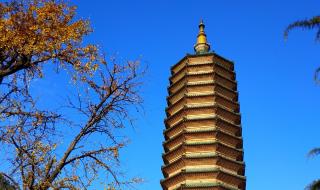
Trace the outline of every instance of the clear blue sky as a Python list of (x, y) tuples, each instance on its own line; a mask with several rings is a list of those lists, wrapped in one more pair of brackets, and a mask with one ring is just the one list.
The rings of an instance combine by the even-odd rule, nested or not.
[[(206, 25), (206, 33), (214, 51), (219, 54), (234, 61), (239, 88), (243, 130), (247, 183), (247, 190), (274, 190), (279, 189), (302, 190), (310, 182), (320, 176), (320, 158), (309, 159), (305, 156), (312, 147), (320, 146), (320, 119), (319, 115), (320, 101), (320, 86), (315, 84), (313, 80), (313, 72), (320, 63), (320, 43), (314, 42), (315, 31), (293, 31), (285, 43), (283, 36), (283, 30), (291, 21), (320, 14), (320, 2), (316, 0), (260, 0), (244, 0), (240, 1), (232, 0), (219, 1), (205, 0), (200, 1), (176, 0), (164, 0), (160, 1), (138, 0), (133, 1), (117, 0), (104, 1), (100, 0), (80, 1), (73, 2), (78, 5), (78, 16), (90, 19), (95, 32), (86, 40), (97, 42), (110, 55), (117, 54), (118, 58), (129, 59), (135, 59), (140, 57), (143, 62), (149, 66), (148, 73), (143, 91), (145, 115), (137, 115), (138, 119), (134, 130), (129, 128), (127, 132), (132, 142), (121, 154), (123, 161), (123, 168), (129, 176), (141, 176), (147, 181), (143, 184), (136, 187), (140, 190), (161, 190), (159, 181), (162, 177), (160, 168), (163, 163), (161, 157), (165, 112), (169, 72), (169, 68), (179, 60), (187, 53), (193, 53), (193, 46), (196, 39), (199, 20), (203, 18)], [(97, 186), (92, 189), (102, 189)]]

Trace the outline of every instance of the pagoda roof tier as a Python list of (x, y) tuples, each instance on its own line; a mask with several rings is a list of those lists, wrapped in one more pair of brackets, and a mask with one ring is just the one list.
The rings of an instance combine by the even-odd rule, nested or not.
[(188, 182), (180, 185), (178, 187), (173, 189), (174, 190), (185, 190), (183, 189), (192, 190), (241, 190), (241, 189), (231, 186), (225, 183), (219, 182), (197, 182)]
[(167, 139), (162, 143), (165, 144), (174, 140), (175, 139), (180, 137), (181, 135), (191, 133), (198, 133), (215, 132), (219, 132), (223, 134), (234, 138), (238, 140), (242, 140), (242, 138), (241, 136), (237, 136), (231, 133), (226, 131), (219, 127), (215, 127), (217, 126), (213, 127), (209, 127), (196, 129), (184, 129), (180, 131), (180, 132), (173, 136), (169, 136), (171, 137)]
[[(224, 100), (226, 105), (230, 105), (234, 108), (232, 109), (230, 108), (232, 111), (239, 112), (239, 104), (237, 101), (233, 101), (231, 100), (227, 97), (222, 94), (215, 92), (209, 92), (207, 93), (187, 93), (175, 102), (166, 108), (166, 112), (168, 116), (169, 115), (169, 111), (173, 109), (177, 106), (179, 106), (188, 104), (189, 100), (191, 102), (192, 99), (207, 98), (212, 98), (212, 102), (213, 101), (222, 106), (223, 103), (220, 102)], [(221, 100), (221, 101), (215, 101), (216, 99)], [(225, 107), (227, 107), (228, 106), (223, 106)], [(192, 104), (194, 104), (193, 102)]]
[(173, 173), (173, 171), (181, 170), (183, 168), (190, 165), (194, 166), (209, 165), (216, 165), (224, 168), (227, 169), (232, 172), (240, 175), (243, 174), (245, 165), (246, 164), (242, 161), (237, 161), (226, 156), (221, 154), (215, 153), (197, 153), (195, 154), (185, 154), (173, 162), (168, 164), (161, 167), (163, 173), (165, 177), (168, 177), (169, 173)]
[(190, 104), (186, 104), (179, 110), (172, 115), (166, 118), (169, 119), (172, 117), (173, 117), (179, 113), (179, 111), (182, 111), (188, 109), (199, 109), (204, 108), (217, 107), (225, 110), (235, 114), (239, 115), (241, 114), (227, 107), (214, 102), (212, 103), (206, 103)]
[(164, 145), (172, 141), (173, 141), (178, 138), (185, 134), (203, 133), (208, 133), (217, 132), (222, 133), (222, 134), (238, 140), (242, 140), (242, 137), (240, 136), (236, 136), (230, 133), (223, 131), (221, 128), (217, 127), (210, 127), (212, 128), (208, 128), (192, 129), (185, 129), (181, 131), (181, 132), (174, 136), (171, 136), (170, 139), (165, 140), (163, 143), (163, 145)]
[(167, 88), (170, 93), (171, 93), (177, 90), (177, 89), (174, 88), (178, 88), (179, 90), (179, 85), (182, 87), (184, 83), (191, 82), (189, 78), (196, 76), (208, 76), (210, 77), (206, 79), (211, 79), (212, 81), (220, 84), (225, 86), (225, 87), (230, 89), (232, 90), (236, 90), (237, 82), (234, 80), (232, 80), (216, 72), (212, 71), (208, 72), (188, 72), (183, 75), (180, 79), (173, 83)]
[(219, 116), (215, 115), (211, 116), (201, 117), (196, 118), (184, 117), (183, 120), (182, 120), (177, 123), (176, 123), (169, 128), (166, 129), (162, 132), (165, 134), (165, 138), (168, 139), (168, 137), (166, 134), (170, 133), (173, 130), (182, 126), (184, 127), (180, 130), (182, 131), (185, 128), (188, 123), (196, 121), (213, 121), (216, 123), (221, 123), (221, 125), (225, 125), (224, 129), (225, 128), (228, 126), (228, 128), (232, 129), (234, 131), (239, 131), (236, 133), (240, 133), (241, 136), (241, 125), (235, 124), (234, 123)]
[[(240, 124), (241, 122), (241, 117), (240, 113), (234, 112), (231, 110), (227, 108), (220, 105), (213, 103), (215, 104), (203, 105), (186, 105), (180, 110), (173, 115), (165, 119), (164, 121), (166, 128), (169, 128), (174, 126), (178, 123), (189, 118), (205, 118), (213, 116), (213, 117), (218, 116), (234, 124)], [(197, 109), (201, 109), (207, 111), (202, 114), (196, 114), (197, 112), (192, 111)]]
[(242, 137), (238, 137), (225, 132), (220, 129), (221, 128), (208, 128), (194, 129), (184, 130), (177, 135), (171, 137), (167, 140), (163, 142), (163, 146), (167, 152), (170, 148), (168, 147), (173, 147), (177, 144), (181, 143), (183, 141), (187, 141), (188, 139), (193, 140), (191, 139), (209, 138), (213, 138), (219, 141), (229, 145), (233, 147), (237, 147), (242, 146)]
[[(174, 73), (173, 71), (180, 65), (185, 63), (189, 63), (191, 58), (195, 58), (199, 57), (210, 56), (212, 57), (211, 61), (208, 62), (216, 62), (214, 63), (219, 64), (229, 70), (233, 70), (234, 68), (234, 63), (231, 61), (223, 57), (216, 53), (210, 52), (211, 53), (201, 54), (188, 54), (179, 61), (174, 65), (170, 68), (172, 72), (173, 75)], [(198, 63), (192, 63), (195, 64), (203, 64), (207, 62), (200, 62)], [(217, 58), (218, 58), (220, 62), (218, 62), (214, 59)]]
[[(180, 85), (173, 91), (170, 87), (170, 85), (167, 89), (167, 90), (170, 95), (174, 95), (176, 94), (187, 87), (207, 86), (215, 85), (219, 85), (224, 88), (229, 90), (230, 91), (237, 92), (237, 87), (236, 83), (227, 83), (220, 80), (224, 80), (222, 78), (218, 79), (214, 78), (216, 79), (201, 81), (182, 81)], [(216, 76), (218, 75), (213, 75)]]
[(206, 141), (184, 142), (167, 152), (163, 153), (162, 157), (165, 163), (166, 164), (171, 163), (175, 160), (179, 159), (179, 157), (187, 152), (199, 153), (204, 152), (216, 152), (224, 155), (236, 160), (243, 160), (243, 149), (241, 148), (236, 148), (216, 140), (210, 140)]
[[(235, 101), (235, 103), (238, 99), (238, 91), (230, 89), (218, 83), (210, 82), (207, 82), (203, 83), (187, 83), (181, 88), (175, 92), (169, 94), (171, 95), (167, 96), (167, 101), (169, 106), (179, 100), (187, 94), (187, 93), (196, 95), (197, 94), (214, 93), (219, 93), (220, 95), (225, 97), (232, 101)], [(195, 92), (191, 92), (192, 88), (198, 86), (210, 86), (210, 89), (212, 85), (213, 86), (212, 91), (208, 91), (200, 92), (199, 91)], [(174, 97), (177, 100), (173, 101)]]
[(164, 189), (168, 189), (168, 186), (172, 186), (174, 184), (178, 184), (183, 182), (187, 180), (194, 180), (195, 178), (198, 180), (212, 179), (213, 178), (224, 183), (236, 188), (239, 187), (239, 188), (245, 185), (245, 183), (246, 177), (239, 175), (231, 173), (228, 171), (220, 167), (215, 167), (211, 168), (196, 168), (184, 169), (180, 171), (180, 172), (160, 181), (161, 184)]
[[(170, 78), (169, 77), (170, 83), (170, 84), (174, 83), (175, 80), (176, 82), (176, 78), (180, 78), (182, 74), (183, 75), (188, 72), (192, 72), (192, 68), (206, 68), (206, 71), (198, 71), (201, 72), (205, 72), (203, 73), (209, 72), (224, 73), (224, 75), (229, 76), (229, 79), (234, 80), (235, 80), (235, 72), (232, 70), (230, 70), (220, 64), (212, 62), (207, 62), (194, 64), (190, 64), (187, 62), (188, 63), (184, 64), (182, 68), (177, 72), (172, 74)], [(209, 70), (207, 69), (210, 68)]]
[[(167, 129), (175, 126), (184, 121), (189, 120), (199, 120), (209, 118), (213, 118), (218, 117), (234, 125), (240, 125), (241, 121), (241, 115), (238, 113), (233, 112), (219, 105), (213, 104), (215, 105), (198, 106), (200, 107), (194, 106), (186, 106), (178, 113), (172, 116), (165, 119), (164, 122)], [(192, 114), (191, 110), (200, 109), (205, 109), (203, 108), (207, 108), (208, 113), (200, 115), (201, 114)], [(212, 112), (209, 112), (211, 107), (212, 110), (213, 108)]]
[(216, 152), (212, 152), (210, 153), (192, 153), (184, 154), (176, 160), (174, 162), (166, 164), (165, 166), (162, 166), (162, 168), (170, 167), (173, 164), (180, 161), (180, 160), (187, 159), (207, 158), (212, 158), (219, 157), (234, 163), (239, 165), (243, 165), (246, 164), (242, 161), (238, 161), (222, 154)]

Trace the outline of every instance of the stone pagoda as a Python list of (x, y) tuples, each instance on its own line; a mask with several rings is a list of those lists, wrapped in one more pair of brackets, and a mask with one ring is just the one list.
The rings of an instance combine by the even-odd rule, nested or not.
[(168, 88), (168, 92), (166, 114), (164, 135), (165, 139), (163, 143), (164, 151), (163, 157), (164, 165), (162, 168), (164, 179), (160, 181), (163, 190), (246, 190), (245, 166), (243, 159), (243, 146), (240, 109), (238, 99), (236, 76), (233, 62), (228, 60), (213, 52), (210, 52), (210, 46), (207, 42), (206, 34), (204, 30), (205, 26), (201, 20), (199, 27), (199, 33), (197, 37), (197, 41), (194, 47), (195, 51), (195, 55), (187, 55), (171, 68), (170, 86)]

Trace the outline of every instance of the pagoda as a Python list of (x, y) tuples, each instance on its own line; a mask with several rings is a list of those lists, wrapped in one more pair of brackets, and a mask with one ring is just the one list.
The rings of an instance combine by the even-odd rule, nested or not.
[(170, 84), (168, 88), (168, 92), (165, 125), (164, 135), (165, 139), (163, 143), (164, 150), (163, 157), (164, 164), (161, 169), (165, 178), (161, 182), (162, 190), (246, 190), (245, 166), (243, 159), (243, 145), (240, 109), (238, 99), (238, 95), (236, 77), (234, 70), (234, 63), (211, 51), (204, 29), (206, 25), (201, 21), (199, 25), (199, 33), (197, 37), (197, 41), (194, 47), (195, 54), (191, 55), (188, 54), (171, 68)]

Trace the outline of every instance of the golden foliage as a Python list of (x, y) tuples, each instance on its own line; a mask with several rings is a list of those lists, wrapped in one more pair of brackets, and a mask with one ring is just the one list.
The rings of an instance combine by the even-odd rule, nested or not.
[(88, 35), (91, 31), (88, 20), (80, 19), (75, 20), (76, 7), (61, 2), (42, 0), (30, 0), (26, 1), (21, 0), (8, 3), (0, 2), (0, 79), (22, 69), (28, 69), (33, 74), (43, 75), (39, 64), (51, 61), (59, 62), (62, 67), (66, 62), (79, 71), (84, 72), (89, 72), (98, 68), (94, 63), (97, 55), (97, 48), (93, 45), (82, 45), (84, 36)]

